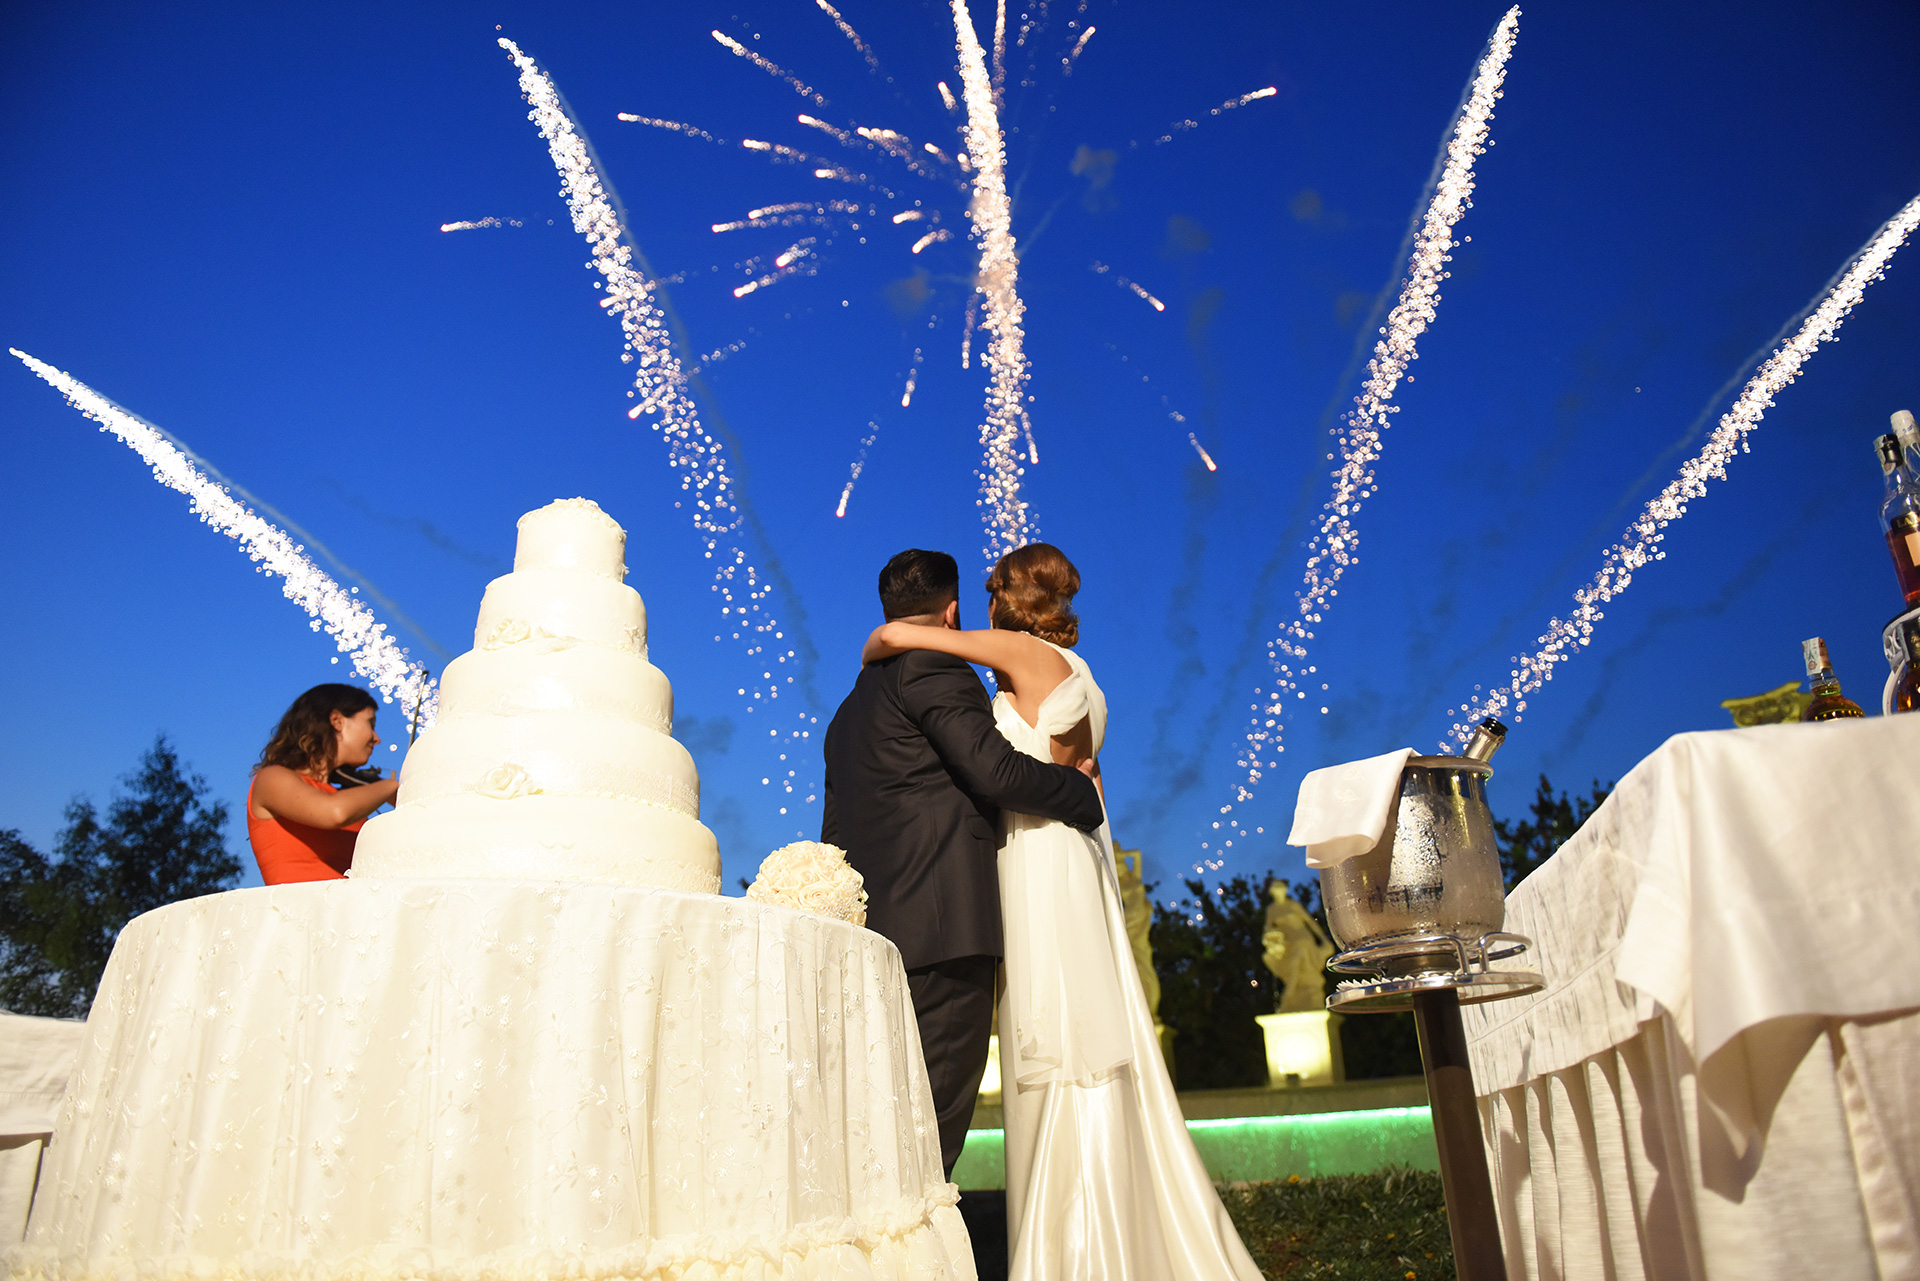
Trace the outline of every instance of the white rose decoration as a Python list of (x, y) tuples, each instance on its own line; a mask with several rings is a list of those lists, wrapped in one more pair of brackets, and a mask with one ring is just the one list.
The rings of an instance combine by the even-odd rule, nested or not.
[(513, 619), (502, 619), (495, 623), (481, 642), (481, 649), (494, 650), (517, 644), (528, 640), (532, 633), (528, 625), (524, 621)]
[(527, 772), (520, 765), (509, 763), (495, 767), (483, 776), (476, 788), (477, 793), (491, 798), (504, 800), (538, 792)]
[(867, 896), (861, 874), (846, 862), (844, 850), (829, 844), (801, 840), (768, 854), (746, 894), (750, 899), (826, 916), (863, 927), (866, 921)]

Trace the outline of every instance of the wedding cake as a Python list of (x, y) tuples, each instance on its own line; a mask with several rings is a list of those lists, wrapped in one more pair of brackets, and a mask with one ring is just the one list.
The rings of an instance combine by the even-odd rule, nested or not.
[(438, 721), (408, 750), (394, 811), (369, 819), (357, 839), (353, 878), (492, 878), (534, 881), (597, 881), (711, 893), (719, 891), (719, 857), (714, 836), (699, 820), (699, 783), (692, 757), (672, 736), (672, 691), (667, 677), (647, 660), (646, 608), (637, 592), (625, 585), (625, 530), (591, 500), (576, 498), (556, 501), (520, 518), (514, 570), (489, 584), (479, 609), (474, 648), (448, 665), (440, 684)]

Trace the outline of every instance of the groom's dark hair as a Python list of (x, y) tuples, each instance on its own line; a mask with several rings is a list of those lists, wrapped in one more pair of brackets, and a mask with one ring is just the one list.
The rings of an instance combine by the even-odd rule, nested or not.
[(944, 552), (909, 548), (892, 557), (879, 575), (878, 588), (884, 616), (888, 620), (942, 612), (949, 601), (958, 599), (959, 576), (956, 560)]

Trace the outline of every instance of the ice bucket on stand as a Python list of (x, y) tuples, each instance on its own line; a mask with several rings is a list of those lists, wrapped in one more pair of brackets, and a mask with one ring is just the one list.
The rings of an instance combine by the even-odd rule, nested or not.
[(1490, 717), (1481, 724), (1461, 756), (1412, 756), (1403, 764), (1397, 801), (1378, 842), (1367, 851), (1320, 870), (1322, 896), (1337, 952), (1327, 967), (1349, 977), (1328, 1000), (1328, 1007), (1346, 1013), (1414, 1012), (1433, 1120), (1458, 1275), (1462, 1281), (1503, 1281), (1506, 1275), (1459, 1006), (1540, 991), (1543, 976), (1530, 970), (1493, 969), (1493, 963), (1527, 950), (1531, 940), (1504, 931), (1504, 886), (1485, 785), (1506, 729)]

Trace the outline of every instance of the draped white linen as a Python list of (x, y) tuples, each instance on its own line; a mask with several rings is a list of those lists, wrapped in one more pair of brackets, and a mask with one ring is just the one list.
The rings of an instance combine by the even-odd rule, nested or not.
[(1920, 1182), (1920, 972), (1911, 963), (1913, 922), (1920, 911), (1920, 799), (1913, 762), (1920, 757), (1920, 716), (1677, 735), (1635, 767), (1575, 837), (1508, 897), (1507, 928), (1532, 937), (1549, 986), (1539, 994), (1464, 1010), (1512, 1278), (1824, 1277), (1829, 1281), (1920, 1278)]
[(0, 1242), (14, 1242), (23, 1238), (42, 1159), (85, 1030), (81, 1021), (0, 1013)]
[(738, 899), (592, 884), (356, 880), (237, 891), (179, 903), (136, 919), (122, 935), (99, 991), (23, 1246), (9, 1260), (14, 1276), (389, 1278), (972, 1278), (971, 1253), (940, 1158), (929, 1088), (898, 952), (884, 938), (840, 922)]

